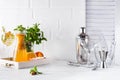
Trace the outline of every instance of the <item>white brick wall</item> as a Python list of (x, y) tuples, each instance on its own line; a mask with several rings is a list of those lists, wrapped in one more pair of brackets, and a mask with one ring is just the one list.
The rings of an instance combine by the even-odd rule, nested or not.
[(51, 3), (50, 7), (54, 8), (55, 6), (55, 8), (58, 7), (63, 7), (63, 8), (67, 7), (67, 8), (80, 7), (82, 4), (82, 7), (85, 6), (83, 2), (86, 0), (52, 0), (50, 1)]
[(51, 0), (30, 0), (30, 7), (33, 8), (49, 8), (50, 2), (49, 1)]
[[(40, 50), (45, 53), (46, 56), (49, 57), (57, 58), (62, 59), (75, 59), (75, 38), (78, 34), (81, 26), (85, 26), (85, 0), (0, 0), (0, 26), (6, 26), (4, 27), (8, 30), (12, 30), (18, 25), (23, 24), (24, 26), (28, 26), (34, 24), (32, 23), (40, 22), (41, 24), (41, 28), (45, 33), (45, 34), (48, 39), (49, 40), (40, 46), (35, 47), (35, 50)], [(3, 53), (7, 54), (7, 52), (3, 51), (4, 47), (2, 43), (0, 41), (0, 53)], [(4, 54), (0, 54), (1, 57)], [(1, 36), (1, 32), (0, 34)]]
[(29, 0), (0, 0), (0, 8), (28, 8), (29, 6)]

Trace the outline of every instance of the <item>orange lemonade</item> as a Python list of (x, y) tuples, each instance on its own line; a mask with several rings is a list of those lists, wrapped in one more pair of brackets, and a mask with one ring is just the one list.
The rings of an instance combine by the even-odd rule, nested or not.
[(24, 39), (25, 35), (23, 34), (18, 34), (16, 35), (17, 37), (17, 41), (18, 41), (17, 45), (16, 49), (17, 48), (15, 51), (14, 61), (19, 62), (23, 61), (27, 61), (27, 52), (25, 46)]

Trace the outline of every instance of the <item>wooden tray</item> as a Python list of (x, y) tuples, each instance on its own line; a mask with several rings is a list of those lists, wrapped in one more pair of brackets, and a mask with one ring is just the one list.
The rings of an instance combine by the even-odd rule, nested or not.
[(45, 57), (43, 57), (41, 58), (33, 59), (29, 61), (21, 62), (16, 62), (11, 59), (13, 58), (1, 58), (0, 61), (0, 66), (2, 66), (10, 68), (20, 69), (25, 68), (32, 67), (36, 65), (36, 66), (46, 64), (47, 62), (47, 61)]

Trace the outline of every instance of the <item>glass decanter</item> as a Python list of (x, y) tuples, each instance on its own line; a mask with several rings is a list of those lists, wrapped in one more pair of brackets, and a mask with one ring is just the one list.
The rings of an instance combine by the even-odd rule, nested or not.
[(25, 36), (25, 34), (23, 33), (17, 33), (16, 36), (17, 40), (16, 41), (16, 45), (14, 53), (14, 57), (13, 60), (17, 62), (26, 61), (27, 61), (27, 53), (24, 40)]

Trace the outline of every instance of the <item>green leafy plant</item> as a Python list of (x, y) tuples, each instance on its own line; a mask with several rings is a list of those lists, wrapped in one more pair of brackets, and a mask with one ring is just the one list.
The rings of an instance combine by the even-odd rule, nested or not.
[(21, 25), (18, 25), (17, 28), (13, 29), (16, 31), (20, 31), (22, 34), (24, 30), (25, 31), (26, 28)]
[(32, 47), (34, 44), (38, 44), (37, 45), (42, 43), (42, 41), (47, 41), (47, 40), (44, 36), (44, 32), (40, 30), (39, 25), (41, 24), (36, 23), (34, 24), (33, 25), (33, 26), (25, 28), (21, 25), (20, 24), (17, 28), (13, 29), (21, 32), (25, 31), (25, 42), (27, 51), (30, 52), (32, 51)]
[(33, 75), (42, 74), (42, 72), (39, 72), (37, 68), (37, 66), (35, 66), (31, 69), (30, 70), (30, 74)]
[(43, 41), (45, 40), (46, 42), (47, 40), (44, 36), (44, 32), (40, 30), (39, 26), (40, 24), (35, 23), (35, 25), (34, 23), (32, 27), (28, 27), (26, 30), (25, 43), (26, 41), (26, 47), (28, 51), (31, 51), (31, 48), (33, 44), (39, 44)]

